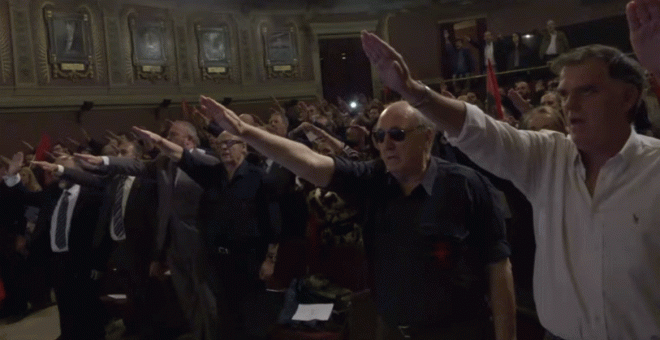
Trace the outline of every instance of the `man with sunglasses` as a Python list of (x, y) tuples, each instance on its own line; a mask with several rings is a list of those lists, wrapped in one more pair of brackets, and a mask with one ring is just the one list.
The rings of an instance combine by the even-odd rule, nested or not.
[(205, 246), (200, 255), (209, 261), (201, 261), (203, 266), (199, 269), (210, 279), (210, 286), (218, 300), (216, 313), (219, 317), (217, 321), (221, 327), (217, 333), (228, 339), (244, 339), (266, 330), (259, 329), (265, 312), (252, 310), (247, 306), (254, 305), (257, 295), (264, 290), (264, 284), (259, 279), (259, 270), (263, 262), (274, 260), (267, 256), (268, 250), (273, 248), (275, 238), (280, 229), (279, 207), (273, 198), (271, 187), (266, 183), (265, 172), (259, 167), (246, 161), (247, 146), (244, 141), (226, 131), (222, 132), (217, 138), (216, 142), (218, 146), (221, 163), (210, 163), (201, 154), (185, 149), (180, 145), (149, 131), (133, 128), (138, 135), (153, 142), (174, 164), (204, 189), (199, 209), (200, 238)]
[(432, 157), (430, 153), (435, 134), (434, 124), (406, 102), (396, 102), (383, 111), (376, 125), (373, 137), (381, 159), (365, 162), (355, 162), (340, 158), (333, 158), (316, 153), (304, 145), (245, 124), (231, 111), (210, 98), (202, 96), (201, 103), (206, 114), (228, 131), (240, 137), (259, 151), (315, 185), (339, 192), (351, 203), (358, 205), (364, 213), (364, 236), (373, 275), (375, 298), (384, 339), (491, 339), (493, 331), (488, 304), (489, 297), (498, 340), (515, 338), (515, 308), (513, 285), (508, 257), (510, 252), (505, 236), (502, 214), (492, 201), (493, 189), (486, 179), (470, 169)]
[[(644, 79), (639, 64), (616, 49), (600, 45), (583, 46), (561, 56), (551, 65), (560, 77), (558, 90), (569, 125), (569, 136), (547, 131), (519, 131), (486, 115), (476, 107), (441, 96), (413, 79), (402, 56), (377, 36), (363, 31), (363, 48), (385, 84), (402, 95), (447, 133), (449, 141), (463, 151), (478, 165), (498, 176), (511, 181), (530, 201), (533, 207), (536, 248), (534, 272), (534, 297), (540, 322), (548, 330), (547, 339), (660, 339), (660, 276), (658, 271), (660, 260), (660, 214), (657, 206), (660, 189), (660, 142), (656, 139), (636, 134), (631, 125), (641, 101)], [(656, 76), (660, 75), (660, 0), (636, 0), (629, 3), (627, 9), (631, 41), (639, 60)]]

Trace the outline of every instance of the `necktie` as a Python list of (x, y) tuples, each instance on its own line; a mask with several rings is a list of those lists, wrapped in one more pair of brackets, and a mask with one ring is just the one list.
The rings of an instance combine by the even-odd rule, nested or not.
[(124, 187), (126, 178), (122, 176), (119, 180), (116, 190), (115, 197), (113, 204), (112, 213), (112, 220), (114, 227), (113, 233), (118, 237), (122, 237), (125, 233), (124, 224), (123, 220), (122, 207), (124, 192)]
[(55, 244), (58, 249), (63, 249), (66, 245), (66, 232), (67, 216), (69, 201), (69, 191), (64, 191), (57, 214), (57, 221), (55, 239)]

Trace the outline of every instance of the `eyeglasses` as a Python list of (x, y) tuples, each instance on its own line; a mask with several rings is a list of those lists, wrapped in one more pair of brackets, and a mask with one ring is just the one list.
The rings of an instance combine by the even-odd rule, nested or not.
[(223, 147), (230, 148), (235, 145), (238, 144), (243, 144), (243, 142), (239, 140), (225, 140), (227, 141), (222, 141), (218, 143), (219, 147)]
[(386, 133), (393, 141), (401, 142), (405, 139), (407, 133), (411, 132), (424, 127), (425, 126), (421, 125), (416, 127), (405, 130), (397, 128), (392, 128), (386, 131), (382, 129), (378, 129), (372, 132), (372, 137), (376, 143), (383, 143), (385, 138)]

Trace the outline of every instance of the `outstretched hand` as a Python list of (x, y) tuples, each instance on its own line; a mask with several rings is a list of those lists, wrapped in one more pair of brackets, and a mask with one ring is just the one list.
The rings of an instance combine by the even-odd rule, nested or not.
[(514, 89), (510, 89), (507, 94), (508, 94), (509, 100), (510, 98), (514, 105), (522, 114), (524, 114), (529, 111), (533, 108), (531, 104), (522, 97), (519, 92), (515, 91)]
[(201, 113), (210, 119), (214, 121), (221, 127), (233, 135), (240, 136), (248, 124), (244, 122), (231, 110), (227, 108), (213, 99), (202, 95), (200, 98), (200, 103), (202, 108)]
[(83, 169), (90, 170), (95, 170), (103, 164), (103, 158), (100, 156), (96, 156), (88, 154), (74, 153), (74, 159), (77, 160), (80, 165)]
[(641, 65), (658, 77), (660, 76), (660, 59), (657, 57), (660, 53), (660, 0), (635, 0), (629, 2), (626, 7), (626, 12), (630, 33), (630, 40), (637, 57)]
[(53, 173), (57, 171), (58, 167), (57, 164), (52, 163), (43, 161), (33, 161), (30, 163), (39, 167), (44, 170), (44, 171)]
[(164, 154), (173, 159), (178, 160), (182, 157), (183, 147), (180, 146), (172, 142), (153, 132), (133, 126), (132, 131), (141, 139), (142, 139), (152, 143), (161, 150)]
[(408, 88), (413, 81), (411, 77), (410, 72), (402, 56), (394, 48), (374, 34), (370, 33), (366, 31), (362, 31), (361, 35), (362, 41), (362, 46), (364, 51), (371, 63), (377, 69), (381, 79), (385, 85), (403, 95), (408, 94)]
[(15, 175), (20, 171), (23, 166), (24, 159), (24, 155), (23, 152), (17, 152), (17, 153), (13, 155), (12, 159), (8, 162), (7, 175), (11, 175), (11, 176)]

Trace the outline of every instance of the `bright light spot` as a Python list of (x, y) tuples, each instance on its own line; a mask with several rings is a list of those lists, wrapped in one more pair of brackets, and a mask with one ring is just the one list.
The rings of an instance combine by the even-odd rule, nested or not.
[(534, 36), (531, 34), (527, 34), (522, 37), (526, 39), (530, 39)]
[(354, 101), (350, 103), (350, 107), (353, 109), (357, 108), (357, 102)]

